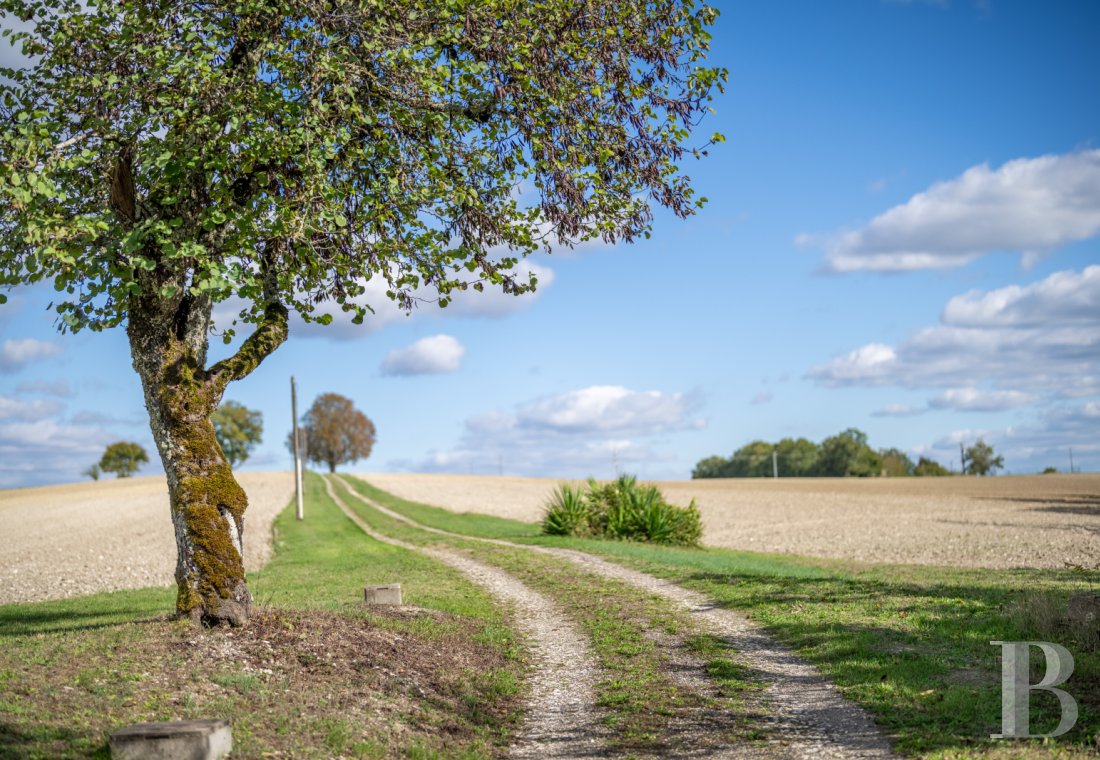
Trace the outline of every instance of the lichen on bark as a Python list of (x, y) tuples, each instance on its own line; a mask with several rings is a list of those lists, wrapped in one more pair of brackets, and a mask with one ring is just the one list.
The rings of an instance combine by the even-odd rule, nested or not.
[(131, 318), (128, 328), (135, 368), (141, 377), (154, 437), (167, 474), (178, 555), (176, 572), (178, 613), (198, 623), (244, 625), (248, 620), (251, 601), (243, 565), (243, 537), (247, 496), (236, 480), (215, 436), (211, 418), (229, 382), (244, 377), (287, 338), (287, 311), (277, 303), (268, 307), (263, 321), (234, 356), (206, 370), (205, 365), (210, 304), (194, 302), (180, 306), (167, 325), (163, 314), (146, 314), (144, 319)]

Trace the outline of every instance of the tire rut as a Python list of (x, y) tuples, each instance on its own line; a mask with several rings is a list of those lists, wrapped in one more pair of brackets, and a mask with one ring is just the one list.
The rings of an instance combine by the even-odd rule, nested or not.
[[(453, 552), (413, 545), (377, 532), (351, 510), (333, 489), (330, 477), (324, 477), (326, 490), (341, 511), (367, 535), (378, 541), (429, 556), (461, 572), (495, 597), (512, 604), (516, 625), (528, 638), (534, 668), (530, 678), (531, 693), (527, 702), (527, 717), (508, 755), (513, 758), (575, 758), (606, 757), (607, 729), (602, 725), (593, 686), (602, 677), (587, 641), (556, 604), (501, 570)], [(353, 494), (349, 485), (338, 478), (332, 478)]]
[(341, 480), (349, 493), (387, 516), (416, 528), (439, 535), (523, 549), (560, 557), (595, 573), (620, 580), (671, 600), (688, 613), (702, 630), (721, 637), (745, 664), (767, 683), (765, 694), (771, 713), (768, 717), (770, 738), (752, 756), (838, 759), (895, 758), (889, 740), (866, 711), (842, 696), (831, 682), (812, 665), (770, 636), (763, 627), (736, 611), (721, 607), (701, 593), (580, 551), (515, 543), (503, 540), (469, 536), (423, 525), (358, 493)]

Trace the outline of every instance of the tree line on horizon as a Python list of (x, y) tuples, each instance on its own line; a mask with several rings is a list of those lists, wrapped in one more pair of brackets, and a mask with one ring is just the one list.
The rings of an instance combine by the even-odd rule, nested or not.
[[(916, 463), (904, 452), (896, 448), (873, 449), (869, 444), (867, 434), (855, 428), (850, 428), (816, 443), (804, 438), (785, 438), (776, 443), (758, 440), (749, 443), (736, 450), (729, 458), (716, 455), (699, 460), (692, 472), (692, 479), (771, 477), (778, 471), (778, 477), (852, 477), (947, 476), (955, 474), (936, 461), (921, 455)], [(1003, 467), (1003, 457), (996, 455), (992, 447), (981, 439), (965, 450), (963, 456), (963, 474), (988, 475)]]

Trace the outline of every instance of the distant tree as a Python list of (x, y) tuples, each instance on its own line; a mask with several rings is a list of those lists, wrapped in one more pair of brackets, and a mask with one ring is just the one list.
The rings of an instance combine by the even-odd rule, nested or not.
[(1003, 469), (1003, 456), (996, 455), (992, 446), (979, 439), (975, 444), (967, 448), (965, 452), (965, 474), (984, 476), (992, 474), (994, 470)]
[(1047, 466), (1042, 470), (1041, 474), (1058, 474), (1058, 469), (1053, 466)]
[(881, 468), (881, 458), (867, 443), (867, 435), (858, 429), (850, 428), (843, 432), (825, 439), (821, 445), (821, 452), (818, 461), (817, 474), (829, 477), (867, 477), (879, 475)]
[(949, 470), (937, 462), (921, 455), (913, 471), (913, 475), (923, 477), (934, 476), (932, 477), (948, 476), (952, 474)]
[(97, 482), (101, 474), (101, 470), (99, 464), (93, 464), (81, 473), (85, 475)]
[(812, 476), (816, 469), (820, 451), (818, 445), (805, 438), (783, 438), (775, 447), (778, 458), (779, 473), (780, 477), (801, 477)]
[(216, 438), (232, 468), (247, 460), (251, 452), (262, 440), (263, 424), (262, 413), (248, 408), (241, 404), (233, 401), (226, 401), (221, 404), (211, 417)]
[(913, 475), (915, 466), (911, 459), (903, 452), (896, 448), (889, 448), (878, 451), (881, 462), (881, 473), (886, 476), (895, 477)]
[[(350, 399), (336, 393), (326, 393), (318, 397), (303, 417), (300, 425), (308, 461), (327, 465), (330, 472), (335, 472), (337, 465), (352, 462), (369, 457), (376, 438), (375, 426), (364, 414), (356, 409)], [(293, 451), (293, 433), (288, 436), (288, 447)]]
[(775, 448), (773, 444), (759, 440), (747, 444), (734, 452), (729, 464), (729, 477), (772, 477), (772, 454)]
[(108, 446), (97, 466), (103, 472), (115, 473), (119, 479), (129, 477), (136, 472), (141, 464), (149, 461), (147, 453), (139, 444), (131, 442), (117, 442)]
[(715, 455), (703, 459), (698, 462), (692, 472), (692, 479), (718, 478), (729, 477), (729, 469), (730, 461), (724, 457)]

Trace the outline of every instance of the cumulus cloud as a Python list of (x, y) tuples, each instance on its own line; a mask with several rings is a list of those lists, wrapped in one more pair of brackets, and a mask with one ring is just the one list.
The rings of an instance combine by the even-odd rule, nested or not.
[(53, 396), (61, 398), (67, 398), (72, 396), (72, 390), (68, 382), (61, 380), (51, 382), (42, 380), (21, 383), (16, 387), (16, 392), (22, 394), (40, 394)]
[(32, 422), (48, 418), (56, 414), (62, 409), (62, 405), (56, 401), (40, 400), (20, 400), (0, 395), (0, 420), (12, 420)]
[(951, 409), (959, 411), (972, 411), (987, 412), (1002, 411), (1013, 408), (1030, 405), (1035, 402), (1035, 397), (1029, 394), (1017, 391), (996, 391), (970, 387), (949, 389), (929, 401), (929, 406), (935, 409)]
[[(417, 291), (418, 298), (422, 299), (411, 313), (407, 313), (386, 296), (388, 285), (383, 277), (376, 276), (362, 283), (366, 291), (354, 302), (374, 309), (373, 313), (368, 312), (360, 326), (352, 323), (352, 314), (344, 312), (335, 303), (319, 307), (317, 315), (328, 313), (334, 320), (328, 325), (304, 322), (298, 315), (291, 315), (291, 335), (310, 338), (317, 337), (343, 341), (360, 339), (375, 333), (387, 325), (397, 322), (428, 317), (502, 318), (531, 306), (554, 281), (555, 275), (553, 269), (522, 260), (513, 271), (519, 282), (526, 282), (528, 275), (533, 273), (538, 283), (538, 290), (517, 296), (503, 293), (499, 288), (489, 285), (481, 292), (470, 290), (452, 293), (452, 302), (445, 308), (439, 308), (435, 302), (439, 294), (430, 288)], [(222, 302), (215, 307), (213, 317), (218, 329), (228, 328), (243, 307), (243, 301), (235, 298)], [(237, 325), (238, 332), (248, 334), (249, 325)]]
[[(1025, 262), (1073, 242), (1089, 238), (1100, 232), (1100, 149), (1066, 154), (1016, 159), (992, 170), (986, 163), (971, 168), (955, 179), (939, 183), (881, 214), (862, 228), (838, 233), (826, 243), (828, 268), (837, 272), (867, 271), (896, 272), (961, 266), (983, 255), (998, 251), (1025, 253)], [(803, 233), (795, 241), (805, 244), (814, 238)]]
[(870, 413), (875, 417), (908, 417), (922, 414), (925, 410), (906, 404), (891, 404)]
[(429, 374), (443, 374), (455, 372), (459, 369), (465, 348), (458, 340), (448, 335), (440, 334), (421, 339), (407, 347), (390, 352), (383, 361), (381, 369), (383, 375), (396, 376), (407, 376)]
[[(898, 386), (910, 388), (969, 388), (1049, 397), (1082, 398), (1100, 394), (1100, 310), (1089, 306), (1100, 302), (1100, 266), (1091, 266), (1080, 272), (1058, 272), (1036, 283), (982, 293), (973, 291), (950, 301), (939, 324), (920, 330), (896, 347), (871, 343), (809, 370), (808, 377), (825, 386)], [(958, 407), (966, 399), (959, 395), (939, 398), (941, 405)], [(1023, 402), (1023, 395), (991, 397), (997, 399), (999, 409), (1007, 402)]]
[(395, 468), (434, 472), (497, 472), (504, 469), (511, 474), (577, 477), (608, 474), (617, 469), (637, 470), (675, 461), (675, 454), (660, 449), (649, 439), (666, 434), (703, 427), (706, 422), (694, 416), (700, 401), (695, 394), (638, 391), (619, 386), (593, 386), (520, 403), (513, 412), (494, 410), (468, 419), (461, 440), (452, 449), (432, 451), (423, 461), (390, 463)]
[(1000, 429), (966, 429), (953, 431), (936, 441), (929, 449), (929, 454), (944, 462), (953, 461), (957, 467), (960, 442), (966, 447), (981, 438), (1005, 458), (1005, 471), (1018, 473), (1037, 472), (1048, 466), (1054, 466), (1063, 471), (1068, 471), (1071, 450), (1075, 468), (1086, 471), (1100, 470), (1100, 442), (1095, 435), (1100, 423), (1100, 402), (1090, 401), (1083, 403), (1058, 404), (1043, 411), (1026, 424)]
[(6, 339), (0, 349), (0, 372), (13, 372), (34, 361), (58, 355), (62, 350), (61, 346), (55, 343), (42, 341), (31, 338), (25, 339)]
[(688, 414), (695, 404), (693, 397), (683, 393), (666, 394), (658, 391), (636, 391), (620, 386), (592, 386), (586, 388), (540, 399), (521, 406), (516, 416), (519, 425), (532, 429), (544, 429), (564, 433), (639, 434), (646, 435), (686, 427)]
[(109, 443), (118, 439), (117, 435), (99, 427), (80, 425), (65, 425), (54, 420), (44, 419), (33, 421), (16, 421), (0, 423), (0, 487), (24, 486), (80, 480), (82, 471), (98, 460)]

